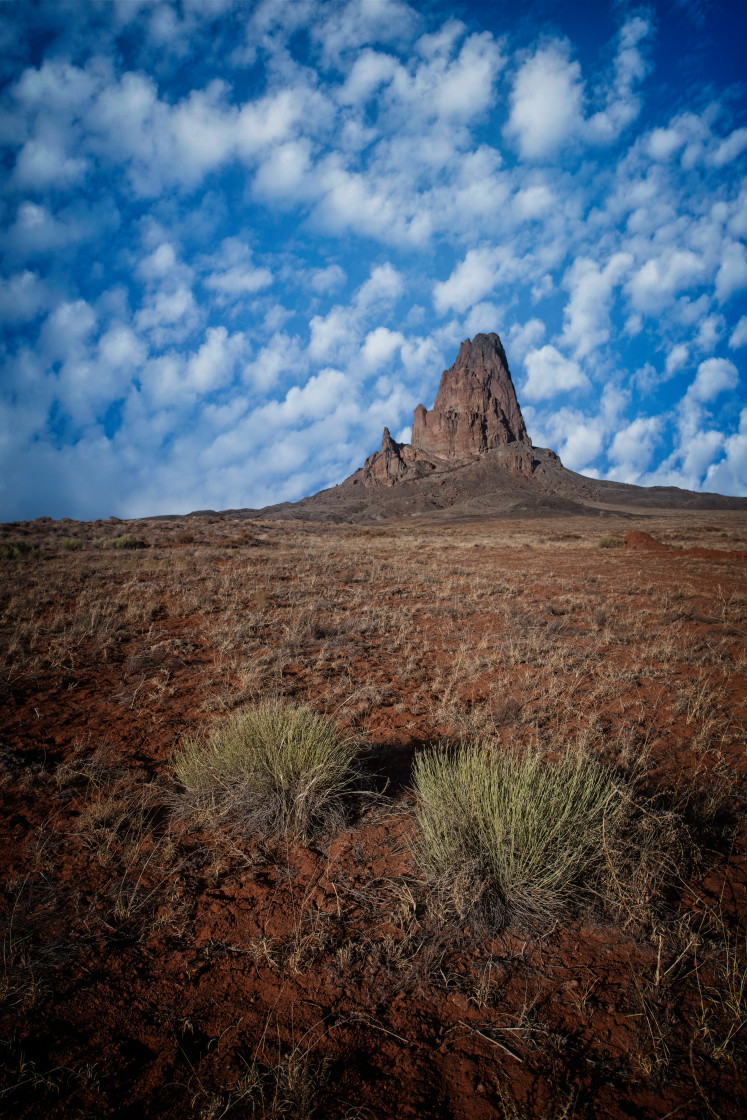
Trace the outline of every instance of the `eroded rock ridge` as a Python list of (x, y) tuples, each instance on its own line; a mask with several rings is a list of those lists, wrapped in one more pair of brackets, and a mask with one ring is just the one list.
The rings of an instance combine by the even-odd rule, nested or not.
[(515, 442), (531, 447), (501, 341), (496, 333), (478, 335), (462, 343), (456, 360), (451, 368), (443, 372), (433, 409), (429, 411), (420, 403), (415, 411), (411, 442), (413, 447), (445, 459), (461, 459)]
[(534, 468), (531, 442), (528, 436), (500, 338), (496, 333), (478, 335), (462, 343), (455, 364), (443, 372), (433, 408), (429, 411), (420, 403), (415, 411), (410, 444), (397, 444), (385, 427), (381, 450), (368, 457), (363, 470), (363, 481), (367, 487), (383, 485), (392, 486), (401, 481), (421, 478), (459, 462), (468, 461), (494, 450), (503, 449), (508, 469), (521, 474), (531, 474)]

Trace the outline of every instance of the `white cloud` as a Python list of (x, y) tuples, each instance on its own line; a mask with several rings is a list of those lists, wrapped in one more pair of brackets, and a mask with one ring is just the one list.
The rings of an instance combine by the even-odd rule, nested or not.
[(4, 279), (0, 279), (0, 320), (8, 322), (25, 322), (32, 319), (48, 306), (50, 298), (48, 289), (37, 273), (27, 270)]
[(390, 362), (397, 351), (401, 349), (404, 339), (403, 333), (396, 331), (392, 331), (382, 325), (367, 334), (364, 344), (361, 350), (361, 361), (364, 368), (368, 371), (375, 371)]
[(251, 261), (251, 248), (237, 238), (228, 238), (223, 241), (220, 252), (205, 262), (210, 270), (202, 281), (205, 287), (217, 293), (219, 300), (227, 302), (259, 292), (273, 283), (272, 272), (266, 268), (254, 266)]
[(648, 136), (646, 146), (649, 154), (656, 160), (667, 160), (684, 144), (685, 140), (683, 136), (677, 128), (671, 127), (667, 128), (654, 128)]
[(564, 465), (573, 470), (586, 470), (602, 450), (607, 425), (602, 415), (588, 416), (576, 408), (564, 407), (540, 410), (529, 404), (525, 410), (528, 427), (535, 444), (550, 447), (559, 454)]
[(703, 318), (698, 325), (698, 331), (695, 341), (695, 345), (702, 351), (707, 352), (715, 349), (722, 335), (725, 324), (723, 316), (716, 314), (712, 314)]
[(188, 172), (190, 178), (199, 179), (208, 171), (224, 162), (232, 152), (235, 144), (236, 111), (227, 106), (228, 87), (221, 79), (215, 79), (203, 90), (194, 90), (183, 100), (176, 105), (171, 113), (170, 124), (178, 154), (181, 173)]
[(722, 260), (716, 278), (716, 295), (720, 302), (724, 302), (735, 292), (747, 287), (747, 252), (741, 243), (730, 241), (724, 247), (722, 251)]
[(42, 191), (50, 187), (58, 188), (70, 186), (83, 178), (89, 166), (87, 159), (68, 155), (64, 150), (58, 137), (48, 136), (29, 139), (24, 145), (17, 158), (11, 181), (12, 185), (22, 190)]
[(665, 369), (667, 377), (672, 377), (675, 373), (686, 365), (689, 359), (689, 354), (688, 347), (683, 344), (678, 344), (673, 346), (666, 358)]
[(312, 289), (319, 294), (324, 294), (332, 291), (344, 284), (347, 278), (345, 271), (338, 265), (330, 265), (326, 267), (314, 270), (311, 275), (310, 282)]
[(663, 309), (679, 291), (693, 286), (702, 280), (704, 272), (703, 260), (690, 250), (668, 249), (657, 257), (650, 258), (637, 270), (628, 283), (627, 288), (633, 306), (643, 314), (654, 315)]
[(147, 354), (147, 349), (142, 340), (126, 325), (120, 323), (112, 325), (98, 340), (98, 357), (106, 366), (118, 369), (122, 368), (133, 369), (143, 364)]
[(403, 280), (398, 271), (388, 262), (372, 269), (369, 278), (361, 284), (348, 307), (335, 305), (326, 316), (314, 315), (309, 324), (310, 333), (309, 354), (313, 361), (326, 362), (351, 357), (361, 344), (364, 327), (371, 317), (379, 314), (398, 300), (403, 293)]
[(155, 249), (138, 263), (137, 270), (138, 274), (147, 281), (160, 280), (168, 277), (172, 277), (179, 266), (176, 252), (172, 244), (163, 242)]
[(40, 341), (44, 354), (52, 361), (64, 361), (72, 354), (80, 353), (80, 347), (89, 337), (96, 323), (96, 315), (92, 307), (85, 300), (77, 300), (73, 302), (66, 302), (57, 307), (46, 319), (41, 330)]
[(504, 62), (497, 45), (489, 33), (469, 35), (453, 64), (444, 68), (443, 74), (439, 74), (433, 90), (433, 108), (440, 118), (448, 120), (470, 120), (488, 108), (493, 101), (493, 85)]
[(707, 471), (704, 484), (707, 489), (720, 493), (743, 496), (747, 493), (747, 407), (741, 411), (739, 429), (725, 440), (723, 446), (724, 455), (721, 460), (710, 465)]
[(161, 345), (170, 339), (182, 336), (194, 327), (197, 317), (197, 306), (191, 289), (183, 284), (172, 288), (157, 291), (147, 306), (138, 311), (135, 318), (136, 325), (139, 330), (148, 330), (157, 332), (156, 344)]
[(555, 196), (551, 188), (545, 182), (539, 182), (520, 189), (513, 197), (513, 206), (521, 219), (530, 220), (539, 218), (550, 210), (556, 201)]
[(479, 333), (487, 333), (496, 332), (505, 319), (505, 312), (493, 302), (484, 301), (472, 306), (464, 322), (464, 331), (470, 338)]
[(258, 99), (245, 103), (240, 109), (236, 122), (236, 144), (239, 155), (245, 158), (253, 157), (258, 153), (289, 138), (304, 115), (305, 105), (302, 91), (297, 88), (288, 88), (271, 92)]
[(509, 347), (507, 351), (507, 356), (510, 362), (516, 365), (524, 360), (529, 351), (536, 348), (538, 343), (543, 340), (546, 330), (545, 323), (534, 317), (523, 324), (514, 323), (509, 332)]
[(397, 300), (403, 294), (404, 286), (401, 274), (388, 262), (373, 268), (369, 277), (360, 287), (355, 298), (356, 307), (363, 310), (388, 304)]
[(711, 358), (700, 363), (694, 380), (687, 390), (687, 396), (693, 400), (701, 402), (709, 402), (713, 400), (721, 393), (736, 387), (739, 379), (738, 371), (732, 362), (727, 359)]
[(322, 45), (323, 55), (327, 64), (336, 63), (345, 55), (373, 43), (387, 43), (406, 42), (412, 37), (418, 22), (417, 16), (410, 6), (397, 0), (377, 0), (376, 4), (364, 0), (349, 0), (345, 5), (335, 4), (315, 10), (316, 18), (309, 21), (313, 37)]
[(297, 338), (290, 336), (283, 332), (276, 332), (251, 362), (246, 365), (243, 376), (260, 392), (266, 392), (271, 389), (280, 381), (289, 378), (298, 378), (308, 371), (308, 359), (304, 354)]
[(511, 109), (506, 131), (508, 138), (515, 141), (524, 159), (542, 159), (553, 154), (579, 130), (582, 118), (583, 85), (579, 63), (570, 59), (567, 44), (558, 42), (539, 50), (523, 63), (516, 76), (511, 95)]
[(571, 295), (564, 312), (565, 320), (561, 343), (573, 350), (576, 358), (582, 358), (607, 341), (610, 334), (610, 323), (609, 314), (614, 290), (629, 271), (634, 259), (629, 253), (615, 253), (602, 269), (591, 259), (583, 257), (576, 259), (564, 278), (564, 286), (570, 290)]
[(351, 68), (338, 95), (342, 104), (360, 104), (366, 101), (384, 85), (391, 81), (400, 65), (393, 56), (365, 48), (360, 54)]
[(591, 142), (609, 143), (617, 139), (623, 130), (637, 117), (640, 110), (640, 101), (633, 91), (635, 83), (641, 80), (648, 72), (648, 65), (639, 47), (651, 34), (651, 24), (639, 15), (629, 20), (621, 29), (615, 63), (615, 73), (611, 88), (607, 91), (605, 107), (590, 117), (586, 124), (585, 134)]
[(546, 345), (539, 349), (530, 351), (524, 361), (527, 372), (527, 379), (523, 388), (523, 395), (529, 400), (541, 400), (550, 398), (560, 393), (575, 390), (586, 391), (590, 386), (589, 380), (576, 361), (566, 358), (553, 345)]
[(714, 166), (720, 168), (736, 159), (747, 147), (747, 128), (740, 128), (733, 131), (727, 138), (720, 142), (711, 156), (710, 161)]
[(87, 219), (74, 210), (52, 213), (48, 207), (26, 200), (19, 205), (15, 219), (1, 238), (10, 252), (26, 261), (30, 257), (39, 256), (61, 251), (93, 237), (100, 233), (105, 211), (88, 210)]
[(436, 282), (433, 291), (433, 301), (437, 311), (442, 314), (451, 309), (462, 313), (492, 291), (497, 281), (500, 258), (499, 250), (486, 248), (468, 250), (463, 261), (457, 265), (448, 279), (443, 282)]
[(238, 332), (230, 336), (224, 326), (207, 329), (204, 342), (198, 351), (188, 360), (186, 368), (186, 384), (197, 394), (201, 396), (211, 393), (227, 384), (232, 380), (235, 370), (245, 351), (246, 344), (243, 333)]
[(747, 316), (742, 316), (736, 325), (729, 339), (729, 345), (730, 349), (737, 349), (747, 344)]
[(303, 138), (287, 141), (271, 149), (260, 165), (254, 180), (253, 188), (258, 197), (266, 197), (276, 200), (282, 199), (287, 200), (306, 199), (311, 195), (319, 192), (320, 188), (312, 175), (311, 144), (309, 140)]
[(662, 432), (662, 419), (657, 416), (637, 418), (615, 434), (608, 455), (611, 466), (610, 475), (623, 482), (638, 483), (649, 467)]

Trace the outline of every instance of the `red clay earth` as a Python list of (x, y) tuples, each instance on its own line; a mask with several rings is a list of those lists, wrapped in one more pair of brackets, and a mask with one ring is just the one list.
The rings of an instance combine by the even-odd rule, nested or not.
[(747, 563), (747, 550), (738, 551), (734, 550), (728, 551), (698, 547), (675, 550), (643, 531), (635, 530), (626, 535), (624, 541), (626, 548), (654, 551), (670, 551), (671, 556), (695, 556), (705, 559), (735, 563)]
[[(641, 521), (668, 549), (599, 548), (599, 522), (589, 518), (410, 529), (238, 522), (220, 518), (120, 524), (35, 523), (3, 527), (0, 864), (4, 913), (0, 1103), (14, 1117), (454, 1117), (742, 1117), (745, 1113), (747, 838), (744, 820), (747, 592), (741, 555), (747, 536), (744, 514), (680, 514)], [(412, 755), (432, 743), (478, 735), (502, 751), (535, 742), (553, 754), (580, 738), (589, 752), (633, 778), (644, 857), (634, 885), (607, 880), (607, 900), (580, 902), (543, 930), (504, 929), (497, 937), (440, 909), (413, 861), (414, 807), (409, 785)], [(181, 739), (268, 694), (304, 701), (358, 737), (365, 774), (346, 825), (304, 848), (211, 827), (189, 815), (168, 761)], [(146, 548), (105, 547), (126, 534)], [(631, 518), (605, 523), (605, 531), (627, 533)]]

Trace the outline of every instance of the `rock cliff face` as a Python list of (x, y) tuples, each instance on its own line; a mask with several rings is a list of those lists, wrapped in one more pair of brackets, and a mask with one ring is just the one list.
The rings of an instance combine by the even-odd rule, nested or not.
[(436, 466), (431, 457), (407, 444), (399, 444), (392, 439), (388, 427), (384, 428), (381, 449), (368, 457), (363, 468), (363, 482), (369, 488), (381, 485), (392, 486), (405, 478), (410, 479), (421, 477), (433, 471)]
[(499, 335), (492, 333), (478, 335), (463, 342), (454, 365), (443, 373), (433, 409), (429, 411), (421, 404), (416, 408), (412, 432), (412, 447), (443, 459), (465, 459), (508, 444), (523, 444), (528, 451), (531, 447)]

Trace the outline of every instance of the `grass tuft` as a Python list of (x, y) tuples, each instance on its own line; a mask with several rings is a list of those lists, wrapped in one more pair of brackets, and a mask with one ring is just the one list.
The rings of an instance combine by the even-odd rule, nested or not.
[(135, 537), (131, 534), (126, 533), (111, 540), (109, 547), (117, 549), (138, 549), (146, 547), (145, 542)]
[(619, 537), (611, 536), (604, 536), (599, 540), (598, 547), (601, 548), (615, 548), (624, 547), (625, 541)]
[(566, 754), (554, 765), (534, 750), (497, 757), (482, 743), (472, 742), (453, 749), (441, 747), (417, 756), (414, 771), (419, 837), (415, 850), (426, 876), (442, 890), (461, 916), (472, 913), (494, 929), (513, 921), (526, 927), (544, 924), (605, 865), (605, 846), (621, 818), (621, 800), (609, 772), (578, 750)]
[(9, 560), (20, 559), (26, 557), (38, 557), (40, 552), (39, 545), (22, 540), (8, 540), (0, 542), (0, 559), (5, 560)]
[(271, 699), (233, 714), (204, 738), (186, 739), (173, 758), (173, 770), (194, 807), (214, 823), (224, 822), (244, 830), (253, 829), (270, 834), (279, 833), (303, 840), (341, 814), (342, 797), (350, 790), (355, 746), (352, 740), (341, 735), (330, 720), (304, 706)]

